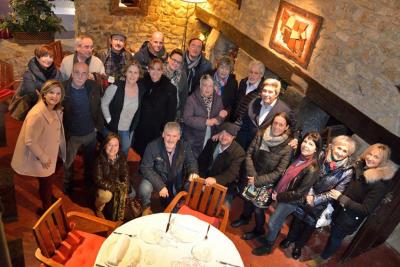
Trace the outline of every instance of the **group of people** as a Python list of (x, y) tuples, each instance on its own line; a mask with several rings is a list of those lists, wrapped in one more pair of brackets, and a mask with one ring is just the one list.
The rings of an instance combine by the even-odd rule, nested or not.
[[(114, 220), (125, 220), (126, 206), (132, 205), (137, 197), (127, 163), (128, 152), (131, 147), (141, 156), (140, 171), (141, 180), (138, 193), (144, 215), (151, 214), (151, 196), (153, 191), (157, 192), (163, 206), (167, 205), (178, 192), (187, 189), (191, 180), (197, 177), (204, 177), (207, 186), (217, 183), (228, 187), (226, 204), (229, 208), (235, 196), (250, 188), (267, 187), (271, 195), (264, 206), (246, 199), (239, 219), (231, 221), (232, 228), (248, 224), (254, 212), (256, 224), (253, 230), (244, 234), (241, 239), (248, 240), (257, 238), (261, 245), (253, 250), (254, 255), (270, 254), (282, 226), (289, 215), (293, 216), (288, 235), (280, 244), (280, 248), (287, 248), (294, 242), (292, 257), (298, 259), (301, 255), (301, 250), (315, 229), (318, 219), (329, 205), (334, 207), (330, 239), (320, 257), (309, 264), (318, 264), (329, 258), (338, 248), (343, 238), (354, 232), (367, 216), (376, 208), (389, 186), (397, 167), (390, 163), (390, 148), (383, 144), (369, 146), (354, 163), (351, 158), (357, 144), (348, 136), (337, 136), (324, 150), (319, 132), (306, 133), (303, 137), (296, 127), (295, 115), (291, 108), (279, 98), (282, 83), (274, 78), (264, 76), (266, 67), (259, 61), (251, 61), (248, 76), (238, 83), (233, 72), (233, 60), (227, 56), (221, 57), (213, 70), (210, 62), (203, 56), (203, 41), (195, 37), (189, 41), (187, 52), (176, 48), (168, 54), (163, 44), (164, 38), (162, 32), (155, 32), (133, 56), (125, 47), (127, 38), (122, 34), (112, 34), (109, 41), (110, 47), (93, 55), (93, 40), (86, 35), (76, 38), (76, 51), (63, 59), (60, 70), (55, 67), (53, 50), (45, 44), (36, 49), (17, 94), (28, 99), (32, 107), (25, 118), (16, 146), (11, 165), (18, 174), (39, 178), (39, 192), (42, 203), (39, 214), (52, 205), (52, 185), (58, 157), (64, 161), (64, 192), (70, 195), (73, 191), (74, 161), (79, 149), (83, 151), (84, 179), (87, 188), (96, 190), (94, 208), (97, 216)], [(266, 210), (272, 201), (276, 207), (268, 222), (268, 234), (264, 228)], [(110, 85), (103, 91), (98, 77), (106, 77)]]

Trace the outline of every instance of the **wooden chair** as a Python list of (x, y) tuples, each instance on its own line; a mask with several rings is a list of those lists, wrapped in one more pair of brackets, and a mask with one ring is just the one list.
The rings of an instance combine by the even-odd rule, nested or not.
[(189, 192), (182, 191), (178, 193), (165, 210), (166, 213), (171, 213), (180, 202), (180, 201), (184, 199), (184, 204), (179, 209), (177, 213), (182, 214), (187, 214), (192, 215), (217, 227), (220, 231), (225, 232), (229, 215), (229, 209), (224, 204), (227, 188), (219, 184), (215, 184), (211, 186), (205, 186), (205, 180), (201, 178), (196, 178), (191, 181), (190, 185)]
[(35, 252), (36, 258), (47, 266), (53, 266), (57, 267), (68, 266), (93, 266), (98, 252), (105, 238), (104, 237), (93, 233), (77, 230), (76, 227), (79, 220), (90, 222), (90, 229), (96, 224), (100, 227), (96, 228), (96, 232), (102, 231), (106, 231), (107, 235), (111, 233), (121, 222), (113, 222), (90, 215), (79, 212), (68, 212), (65, 217), (64, 209), (62, 205), (62, 198), (59, 198), (41, 217), (37, 222), (33, 228), (34, 235), (39, 248)]
[(8, 99), (11, 98), (14, 93), (14, 89), (16, 89), (17, 81), (14, 80), (13, 66), (10, 64), (6, 62), (0, 60), (0, 101), (3, 101)]

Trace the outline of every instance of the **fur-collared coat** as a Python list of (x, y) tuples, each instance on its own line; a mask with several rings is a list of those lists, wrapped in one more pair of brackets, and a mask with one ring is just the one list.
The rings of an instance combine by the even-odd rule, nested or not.
[(338, 199), (339, 204), (335, 208), (334, 219), (333, 223), (335, 227), (338, 227), (347, 234), (351, 234), (356, 230), (366, 217), (370, 215), (375, 209), (383, 198), (398, 167), (393, 164), (387, 164), (384, 166), (365, 170), (365, 161), (358, 161), (354, 163), (355, 179), (351, 181), (346, 189)]
[(123, 153), (119, 153), (117, 158), (114, 162), (110, 162), (104, 152), (101, 152), (97, 158), (95, 164), (93, 180), (98, 190), (99, 189), (106, 190), (111, 192), (113, 196), (111, 201), (106, 206), (106, 210), (109, 211), (109, 218), (114, 221), (120, 220), (124, 220), (125, 205), (128, 189), (129, 184), (128, 177), (128, 168), (127, 161)]

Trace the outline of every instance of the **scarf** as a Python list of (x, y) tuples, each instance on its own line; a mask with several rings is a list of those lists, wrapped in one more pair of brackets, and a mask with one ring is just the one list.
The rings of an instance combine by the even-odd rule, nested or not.
[(182, 70), (180, 69), (174, 71), (169, 69), (168, 64), (169, 63), (165, 63), (164, 66), (164, 75), (168, 77), (169, 78), (171, 83), (178, 89), (178, 85), (182, 76)]
[(270, 147), (274, 147), (279, 145), (286, 141), (288, 139), (288, 135), (285, 133), (279, 136), (272, 136), (272, 127), (271, 125), (266, 128), (262, 137), (260, 148), (260, 150), (262, 150), (270, 152)]
[(326, 174), (334, 170), (342, 167), (346, 165), (349, 159), (348, 157), (345, 158), (341, 160), (337, 161), (333, 158), (331, 149), (329, 149), (324, 163), (324, 168), (322, 168), (323, 172), (323, 174)]
[(200, 94), (201, 97), (203, 102), (205, 105), (207, 112), (208, 116), (207, 114), (208, 119), (210, 116), (211, 110), (213, 99), (213, 93), (212, 95), (207, 97)]
[(214, 76), (213, 78), (217, 95), (221, 96), (223, 93), (224, 86), (227, 84), (227, 81), (229, 77), (228, 75), (225, 79), (221, 79), (218, 75), (218, 71), (215, 71)]
[(294, 178), (304, 169), (310, 165), (313, 161), (313, 155), (309, 156), (310, 157), (305, 157), (301, 154), (288, 168), (281, 179), (280, 179), (278, 184), (274, 190), (278, 193), (285, 192), (288, 188), (289, 185)]
[(202, 56), (203, 55), (200, 55), (195, 59), (192, 61), (189, 57), (188, 53), (185, 54), (185, 59), (187, 64), (188, 72), (188, 77), (189, 93), (191, 92), (192, 88), (192, 82), (195, 75), (196, 69), (196, 68), (200, 63)]
[(43, 67), (39, 62), (35, 56), (34, 60), (35, 64), (38, 68), (43, 74), (46, 79), (47, 80), (48, 80), (55, 77), (56, 75), (56, 69), (54, 63), (54, 62), (47, 68)]

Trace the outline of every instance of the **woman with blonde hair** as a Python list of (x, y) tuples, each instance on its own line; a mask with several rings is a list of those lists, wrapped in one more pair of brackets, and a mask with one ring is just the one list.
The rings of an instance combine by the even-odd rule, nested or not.
[(138, 61), (134, 60), (125, 66), (122, 72), (126, 78), (124, 80), (120, 80), (108, 87), (101, 101), (101, 106), (104, 118), (105, 118), (105, 125), (104, 134), (106, 137), (108, 133), (113, 132), (118, 134), (121, 140), (121, 150), (127, 158), (129, 149), (131, 145), (134, 132), (138, 124), (141, 104), (141, 100), (146, 90), (143, 83), (137, 82), (142, 75), (142, 71)]
[(14, 152), (11, 164), (12, 168), (20, 175), (35, 177), (39, 177), (39, 194), (42, 201), (43, 209), (39, 209), (38, 212), (40, 214), (51, 206), (53, 175), (55, 171), (57, 159), (59, 153), (64, 162), (65, 160), (66, 151), (64, 130), (62, 120), (62, 108), (60, 103), (63, 99), (65, 94), (63, 86), (59, 81), (53, 80), (46, 81), (40, 91), (40, 98), (36, 105), (29, 111), (21, 129)]
[(332, 223), (331, 233), (324, 250), (318, 258), (305, 262), (310, 266), (317, 266), (326, 262), (339, 248), (343, 239), (348, 235), (353, 234), (364, 220), (367, 217), (372, 213), (384, 197), (392, 179), (399, 167), (389, 161), (391, 150), (386, 144), (377, 143), (368, 147), (361, 155), (354, 164), (355, 178), (351, 181), (346, 189), (343, 193), (335, 189), (330, 190), (329, 197), (336, 200), (339, 205), (336, 205)]
[(294, 213), (294, 217), (291, 223), (287, 237), (280, 243), (280, 247), (284, 249), (288, 247), (293, 241), (295, 245), (292, 252), (293, 259), (298, 259), (301, 255), (301, 249), (307, 242), (317, 226), (317, 221), (331, 202), (332, 205), (334, 201), (330, 196), (330, 190), (334, 189), (340, 192), (344, 191), (351, 180), (353, 176), (353, 169), (351, 163), (350, 156), (354, 153), (356, 146), (355, 141), (350, 137), (345, 135), (341, 135), (334, 138), (328, 148), (320, 156), (319, 162), (320, 172), (318, 180), (313, 186), (306, 197), (306, 202), (299, 205)]

